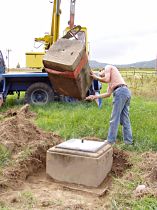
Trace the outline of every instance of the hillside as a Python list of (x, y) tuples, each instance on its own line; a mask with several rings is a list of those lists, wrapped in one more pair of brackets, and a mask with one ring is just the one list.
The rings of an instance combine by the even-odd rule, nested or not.
[[(156, 62), (155, 58), (154, 60), (146, 61), (139, 62), (128, 64), (126, 64), (122, 65), (124, 64), (119, 65), (113, 64), (116, 65), (117, 67), (126, 68), (132, 67), (137, 68), (155, 68)], [(100, 68), (105, 67), (106, 64), (107, 66), (107, 63), (102, 63), (92, 60), (90, 62), (89, 60), (89, 65), (90, 63), (91, 68)]]

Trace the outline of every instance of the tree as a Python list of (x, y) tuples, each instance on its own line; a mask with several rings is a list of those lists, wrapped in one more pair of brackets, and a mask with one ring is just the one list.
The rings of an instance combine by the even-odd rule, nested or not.
[(19, 61), (16, 67), (16, 68), (20, 68), (20, 66)]

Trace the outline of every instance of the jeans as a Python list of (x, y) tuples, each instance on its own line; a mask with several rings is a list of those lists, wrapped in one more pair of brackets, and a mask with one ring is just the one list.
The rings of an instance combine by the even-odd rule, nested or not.
[(123, 136), (123, 139), (126, 144), (131, 144), (133, 143), (132, 138), (132, 133), (129, 115), (129, 107), (131, 98), (131, 94), (129, 90), (126, 86), (124, 86), (117, 88), (113, 93), (113, 108), (110, 121), (110, 125), (108, 133), (108, 142), (112, 144), (116, 142), (117, 135), (119, 123), (120, 124), (122, 125)]

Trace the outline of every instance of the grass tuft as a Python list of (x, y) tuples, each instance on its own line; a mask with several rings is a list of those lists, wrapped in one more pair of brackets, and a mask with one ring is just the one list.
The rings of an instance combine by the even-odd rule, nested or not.
[(0, 145), (0, 167), (3, 167), (8, 161), (10, 157), (10, 154), (6, 147), (5, 147), (2, 145)]

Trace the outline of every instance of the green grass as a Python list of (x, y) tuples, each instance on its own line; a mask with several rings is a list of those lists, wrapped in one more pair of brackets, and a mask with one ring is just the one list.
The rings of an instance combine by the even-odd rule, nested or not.
[(80, 103), (53, 103), (45, 107), (46, 108), (40, 107), (33, 107), (33, 110), (37, 112), (38, 114), (37, 124), (44, 129), (56, 132), (60, 135), (65, 139), (74, 138), (72, 137), (79, 138), (86, 136), (96, 136), (101, 138), (105, 137), (104, 133), (107, 134), (107, 124), (104, 123), (105, 120), (104, 117), (109, 118), (109, 112), (107, 112), (108, 107), (103, 113), (94, 103), (82, 102), (78, 102)]
[(0, 210), (10, 210), (5, 203), (6, 202), (0, 201)]
[(111, 201), (112, 205), (112, 209), (115, 210), (120, 210), (118, 209), (127, 210), (127, 209), (134, 210), (157, 210), (157, 199), (155, 197), (147, 196), (142, 197), (144, 198), (136, 199), (130, 199), (130, 193), (127, 194), (129, 195), (127, 195), (120, 191), (119, 195), (120, 193), (121, 195), (121, 200), (120, 197), (118, 201), (114, 200)]
[(152, 197), (144, 196), (146, 197), (139, 199), (141, 200), (135, 200), (133, 203), (132, 201), (131, 207), (132, 205), (132, 209), (141, 210), (141, 209), (144, 210), (157, 210), (157, 199), (153, 197)]
[(6, 147), (5, 147), (2, 145), (0, 145), (0, 167), (3, 167), (8, 161), (10, 157), (10, 154)]
[(22, 209), (32, 209), (36, 203), (36, 199), (31, 191), (25, 191), (21, 193), (19, 197), (20, 200), (22, 204)]
[[(101, 109), (98, 108), (95, 102), (86, 102), (72, 103), (56, 102), (49, 104), (45, 106), (33, 106), (32, 110), (37, 113), (36, 124), (43, 129), (48, 131), (52, 131), (62, 136), (66, 140), (72, 138), (79, 138), (89, 136), (93, 136), (97, 137), (101, 139), (106, 139), (108, 131), (111, 112), (112, 110), (112, 99), (103, 99), (103, 105)], [(157, 123), (157, 101), (153, 99), (150, 99), (138, 96), (133, 96), (132, 99), (130, 109), (130, 116), (132, 127), (133, 133), (133, 137), (135, 144), (134, 150), (135, 149), (142, 152), (143, 151), (152, 150), (157, 151), (157, 131), (156, 127)], [(15, 98), (9, 97), (7, 102), (1, 110), (2, 113), (10, 108), (17, 107), (21, 106), (20, 103), (15, 101)], [(119, 126), (118, 139), (121, 143), (123, 142), (122, 135), (121, 126)]]
[(24, 93), (22, 91), (20, 99), (17, 99), (17, 94), (7, 96), (7, 99), (4, 104), (3, 107), (0, 107), (0, 113), (2, 113), (12, 108), (16, 108), (19, 109), (17, 108), (22, 106), (20, 105), (24, 105), (24, 99), (23, 101), (24, 97)]
[[(110, 115), (112, 108), (112, 103), (111, 99), (103, 99), (103, 105), (102, 109), (99, 109), (94, 102), (89, 103), (84, 102), (76, 103), (53, 103), (48, 105), (44, 107), (32, 107), (33, 111), (37, 112), (38, 116), (36, 122), (38, 126), (44, 129), (49, 131), (53, 131), (62, 136), (65, 140), (71, 138), (79, 138), (87, 136), (93, 136), (97, 137), (101, 139), (106, 139), (109, 126)], [(139, 151), (153, 150), (157, 151), (157, 131), (156, 127), (157, 123), (157, 110), (156, 101), (147, 101), (143, 98), (137, 97), (133, 97), (132, 100), (130, 110), (130, 115), (133, 133), (133, 137), (135, 144), (135, 149)], [(118, 136), (119, 141), (122, 142), (122, 136), (121, 127), (120, 125)]]

